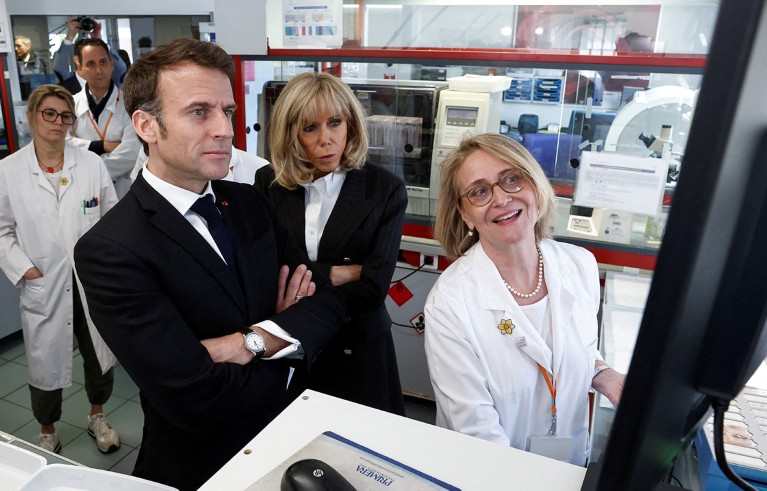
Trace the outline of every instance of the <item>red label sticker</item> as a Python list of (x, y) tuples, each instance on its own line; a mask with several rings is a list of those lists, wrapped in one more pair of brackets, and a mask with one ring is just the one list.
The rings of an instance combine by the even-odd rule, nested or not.
[(412, 292), (400, 281), (396, 283), (389, 289), (388, 294), (396, 304), (400, 307), (408, 301), (414, 296)]

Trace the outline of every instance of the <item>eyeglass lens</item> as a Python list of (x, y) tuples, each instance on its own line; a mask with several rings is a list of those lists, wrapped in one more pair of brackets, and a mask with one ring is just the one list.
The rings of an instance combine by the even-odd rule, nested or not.
[(479, 184), (469, 189), (465, 195), (468, 200), (473, 204), (477, 206), (482, 206), (490, 202), (496, 185), (506, 192), (512, 194), (519, 192), (522, 188), (524, 184), (524, 178), (512, 172), (502, 175), (498, 182), (491, 184)]
[(62, 123), (66, 125), (71, 125), (75, 122), (76, 116), (70, 112), (66, 112), (60, 113), (53, 109), (45, 109), (41, 111), (43, 116), (43, 120), (50, 122), (55, 122), (57, 118), (61, 115)]

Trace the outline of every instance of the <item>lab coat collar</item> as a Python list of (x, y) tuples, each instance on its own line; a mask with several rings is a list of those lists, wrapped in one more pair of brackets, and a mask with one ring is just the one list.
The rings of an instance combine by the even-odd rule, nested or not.
[[(38, 185), (54, 195), (55, 193), (43, 170), (40, 168), (35, 150), (34, 139), (30, 144), (18, 151), (24, 152), (29, 170), (32, 175), (37, 175), (37, 179)], [(58, 196), (59, 200), (71, 186), (74, 173), (74, 168), (77, 164), (74, 154), (74, 148), (65, 143), (64, 154), (64, 162), (60, 178), (61, 182), (59, 190)]]
[(545, 240), (539, 244), (543, 256), (544, 266), (544, 273), (552, 316), (553, 342), (553, 350), (549, 348), (538, 332), (530, 323), (521, 308), (512, 300), (500, 274), (479, 243), (473, 247), (465, 254), (476, 270), (479, 308), (504, 312), (497, 322), (508, 319), (515, 325), (512, 336), (517, 347), (551, 373), (558, 374), (561, 363), (570, 319), (572, 315), (575, 296), (571, 289), (570, 283), (559, 263), (559, 258), (553, 241)]
[[(108, 111), (114, 114), (117, 109), (117, 103), (120, 102), (123, 96), (121, 89), (115, 85), (105, 106), (104, 111)], [(88, 114), (90, 110), (88, 102), (85, 88), (74, 96), (76, 100), (80, 97), (84, 101), (76, 105), (76, 114), (78, 118)], [(98, 121), (102, 121), (100, 117)]]

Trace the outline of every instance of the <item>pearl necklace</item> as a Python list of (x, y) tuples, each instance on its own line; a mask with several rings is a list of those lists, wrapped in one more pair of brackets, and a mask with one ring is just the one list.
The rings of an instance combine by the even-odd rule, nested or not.
[(540, 292), (542, 286), (543, 278), (543, 265), (542, 254), (539, 248), (536, 246), (538, 254), (538, 275), (536, 288), (530, 293), (526, 294), (519, 292), (513, 288), (503, 279), (503, 283), (510, 293), (522, 298), (529, 298), (534, 296)]

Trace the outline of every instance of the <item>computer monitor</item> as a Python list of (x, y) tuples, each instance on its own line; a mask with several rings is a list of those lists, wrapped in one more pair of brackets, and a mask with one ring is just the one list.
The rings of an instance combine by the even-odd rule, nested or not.
[(590, 466), (582, 489), (591, 491), (680, 489), (665, 483), (675, 461), (707, 419), (712, 401), (732, 399), (743, 387), (767, 352), (764, 323), (767, 316), (767, 256), (764, 251), (767, 235), (767, 119), (761, 107), (752, 103), (760, 97), (767, 68), (767, 60), (759, 54), (767, 51), (767, 12), (760, 1), (748, 1), (722, 5), (685, 153), (682, 173), (674, 195), (674, 200), (624, 390), (601, 461)]
[[(601, 141), (605, 141), (611, 125), (615, 117), (615, 113), (595, 111), (588, 113), (584, 110), (580, 109), (574, 109), (571, 114), (568, 131), (569, 134), (578, 135), (582, 136), (582, 141), (588, 141), (594, 143)], [(600, 151), (603, 147), (603, 142), (599, 149)], [(592, 149), (597, 150), (597, 148)]]

